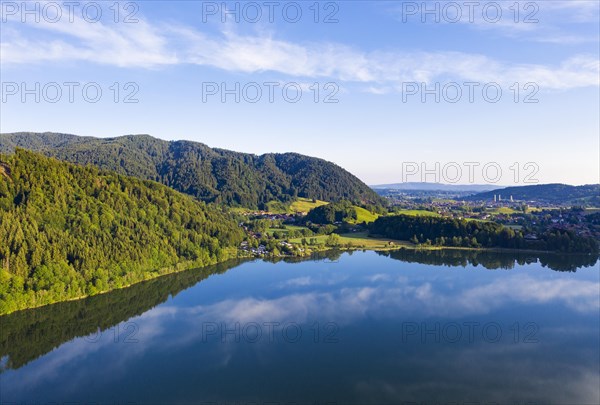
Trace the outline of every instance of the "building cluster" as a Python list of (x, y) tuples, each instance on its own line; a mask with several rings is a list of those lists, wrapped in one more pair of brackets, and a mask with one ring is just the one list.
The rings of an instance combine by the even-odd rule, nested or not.
[[(494, 203), (498, 202), (502, 202), (502, 195), (500, 194), (494, 194), (493, 199)], [(514, 202), (513, 197), (511, 194), (509, 197), (509, 201), (512, 202)]]

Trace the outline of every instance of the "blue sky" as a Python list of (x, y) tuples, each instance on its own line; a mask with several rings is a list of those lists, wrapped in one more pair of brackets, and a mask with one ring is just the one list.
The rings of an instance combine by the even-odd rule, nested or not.
[[(174, 1), (102, 2), (28, 2), (26, 12), (22, 2), (2, 1), (1, 65), (2, 71), (2, 132), (27, 131), (52, 131), (103, 137), (143, 133), (166, 139), (190, 139), (216, 147), (254, 153), (293, 151), (332, 160), (370, 184), (420, 180), (466, 183), (526, 184), (533, 181), (581, 184), (599, 182), (599, 74), (599, 1), (571, 1), (497, 2), (305, 1), (224, 2)], [(223, 93), (224, 88), (235, 91), (237, 82), (239, 99)], [(415, 164), (421, 169), (409, 176), (406, 167)], [(474, 162), (473, 179), (468, 178), (468, 162)], [(237, 9), (239, 18), (222, 12)], [(93, 103), (98, 87), (103, 95)], [(493, 166), (485, 177), (483, 167)], [(464, 170), (453, 172), (456, 164)]]

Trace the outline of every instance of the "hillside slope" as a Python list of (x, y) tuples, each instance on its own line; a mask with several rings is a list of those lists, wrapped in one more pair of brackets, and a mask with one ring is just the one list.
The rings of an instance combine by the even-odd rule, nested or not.
[(95, 138), (53, 133), (15, 133), (0, 135), (0, 152), (8, 153), (18, 147), (40, 152), (59, 159), (83, 165), (90, 164), (122, 174), (160, 182), (179, 191), (192, 195), (204, 201), (237, 205), (253, 208), (263, 208), (266, 203), (273, 200), (290, 201), (297, 197), (311, 198), (328, 201), (349, 200), (356, 202), (382, 204), (383, 200), (363, 182), (339, 166), (327, 161), (294, 153), (256, 155), (211, 148), (203, 144), (189, 141), (165, 141), (145, 135), (132, 135), (114, 138)]
[(18, 148), (13, 155), (0, 155), (0, 159), (6, 175), (0, 177), (0, 314), (31, 307), (102, 292), (180, 269), (208, 265), (228, 258), (243, 239), (243, 233), (234, 221), (217, 207), (203, 203), (160, 184), (119, 175), (92, 167), (83, 167), (59, 161)]
[(465, 198), (465, 200), (493, 200), (494, 195), (500, 195), (504, 200), (508, 200), (512, 196), (514, 200), (546, 202), (560, 204), (579, 204), (600, 205), (600, 185), (591, 185), (575, 186), (556, 183), (558, 184), (550, 184), (509, 187), (476, 194)]

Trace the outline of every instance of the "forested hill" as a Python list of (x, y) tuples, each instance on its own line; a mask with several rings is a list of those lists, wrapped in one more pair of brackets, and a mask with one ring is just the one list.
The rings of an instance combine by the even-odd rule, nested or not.
[(520, 230), (514, 230), (497, 223), (485, 221), (471, 221), (455, 218), (396, 215), (378, 217), (370, 226), (372, 232), (389, 238), (401, 240), (409, 240), (416, 244), (477, 248), (494, 248), (525, 249), (566, 253), (583, 253), (598, 256), (599, 246), (597, 241), (591, 237), (580, 236), (571, 231), (559, 229), (548, 229), (535, 240), (527, 240)]
[(38, 151), (62, 160), (83, 165), (90, 164), (119, 173), (160, 182), (179, 191), (192, 195), (204, 201), (237, 205), (255, 208), (263, 208), (264, 204), (272, 200), (289, 201), (298, 196), (328, 201), (349, 200), (355, 202), (382, 204), (383, 200), (365, 184), (352, 174), (331, 162), (294, 153), (256, 155), (211, 148), (203, 144), (189, 141), (165, 141), (145, 135), (132, 135), (114, 138), (95, 138), (53, 133), (14, 133), (0, 135), (0, 152), (9, 153), (17, 147)]
[(576, 205), (593, 205), (597, 206), (600, 202), (600, 185), (591, 185), (575, 186), (563, 184), (546, 184), (542, 185), (535, 185), (510, 187), (476, 194), (465, 198), (467, 200), (493, 200), (494, 195), (501, 195), (503, 200), (507, 200), (512, 196), (514, 200), (547, 202), (560, 204), (560, 203)]
[(42, 305), (122, 287), (154, 276), (182, 269), (212, 264), (234, 255), (243, 237), (242, 231), (233, 220), (218, 207), (201, 202), (158, 183), (119, 175), (92, 167), (83, 167), (63, 162), (18, 148), (13, 155), (0, 155), (0, 314), (24, 308)]

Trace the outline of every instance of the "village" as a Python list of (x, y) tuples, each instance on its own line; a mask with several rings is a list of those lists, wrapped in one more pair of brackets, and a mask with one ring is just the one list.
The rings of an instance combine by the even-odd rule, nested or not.
[[(542, 234), (552, 229), (569, 231), (578, 236), (591, 237), (600, 240), (600, 209), (580, 208), (535, 201), (518, 201), (510, 195), (504, 197), (500, 194), (495, 195), (488, 201), (470, 201), (466, 199), (418, 198), (398, 198), (390, 199), (391, 205), (389, 215), (416, 215), (455, 218), (459, 220), (478, 221), (492, 221), (522, 232), (526, 240), (535, 241)], [(336, 242), (332, 240), (324, 240), (318, 236), (342, 233), (359, 233), (367, 231), (364, 225), (353, 225), (339, 221), (325, 227), (306, 226), (305, 219), (307, 212), (284, 213), (261, 210), (255, 210), (242, 213), (244, 220), (239, 223), (249, 237), (240, 246), (240, 250), (255, 257), (274, 256), (305, 256), (313, 251), (335, 246)]]

